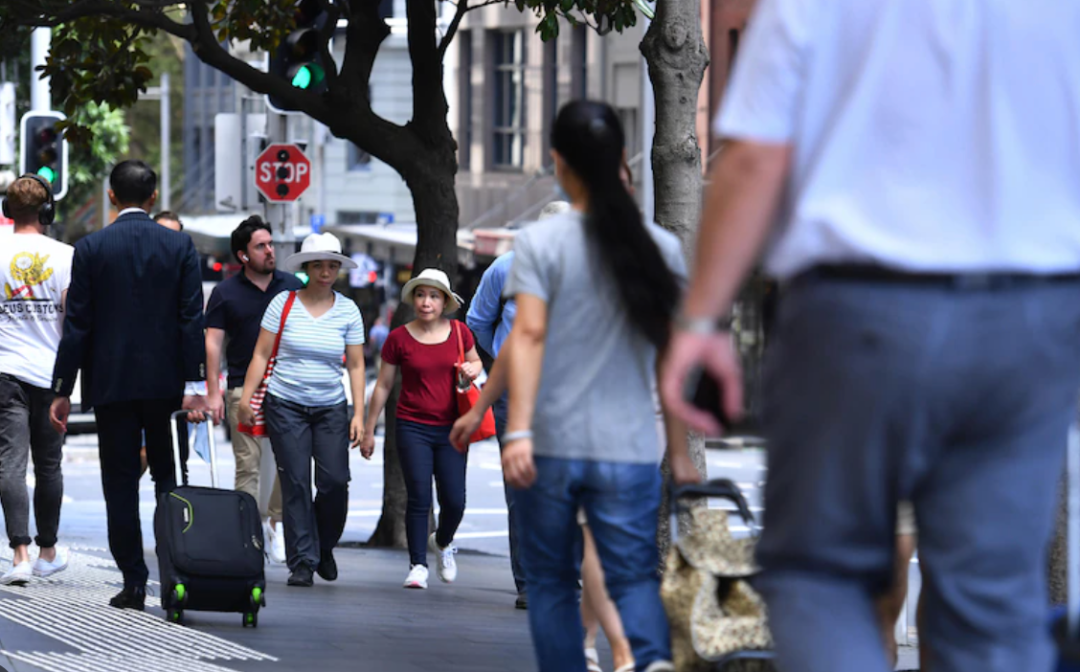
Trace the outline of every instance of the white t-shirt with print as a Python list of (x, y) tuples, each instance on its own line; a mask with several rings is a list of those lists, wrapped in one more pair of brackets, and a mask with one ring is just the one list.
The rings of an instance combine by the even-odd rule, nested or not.
[(0, 238), (0, 345), (0, 372), (41, 388), (50, 389), (55, 358), (62, 334), (63, 294), (70, 286), (74, 248), (43, 235), (35, 234), (12, 234)]

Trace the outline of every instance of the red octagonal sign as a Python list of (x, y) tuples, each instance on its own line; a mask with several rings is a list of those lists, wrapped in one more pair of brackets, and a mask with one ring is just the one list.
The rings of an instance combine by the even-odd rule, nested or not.
[(311, 180), (311, 163), (298, 146), (289, 144), (271, 144), (257, 157), (255, 165), (255, 178), (256, 186), (268, 201), (277, 202), (295, 201), (309, 188)]

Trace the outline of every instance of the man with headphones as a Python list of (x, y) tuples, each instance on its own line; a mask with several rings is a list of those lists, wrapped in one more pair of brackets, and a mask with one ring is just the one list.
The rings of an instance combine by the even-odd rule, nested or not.
[[(3, 214), (14, 221), (14, 234), (3, 238), (0, 247), (0, 283), (3, 289), (0, 306), (0, 496), (8, 539), (15, 552), (11, 568), (0, 577), (0, 585), (25, 585), (32, 576), (47, 577), (67, 568), (67, 555), (56, 547), (63, 488), (61, 469), (63, 436), (49, 423), (49, 409), (55, 394), (50, 390), (54, 363), (61, 338), (66, 297), (71, 278), (73, 248), (44, 234), (56, 215), (51, 185), (36, 174), (21, 175), (9, 186), (2, 206)], [(30, 505), (26, 482), (27, 463), (32, 453), (36, 483), (34, 501), (39, 557), (32, 566), (30, 558), (29, 513)]]
[[(259, 335), (261, 320), (268, 304), (279, 292), (303, 288), (303, 283), (295, 276), (277, 270), (270, 226), (257, 215), (244, 220), (231, 235), (231, 248), (235, 257), (243, 266), (242, 272), (219, 283), (210, 296), (206, 311), (207, 403), (214, 420), (219, 423), (225, 414), (226, 397), (219, 385), (223, 346), (228, 338), (225, 352), (228, 368), (227, 407), (236, 466), (235, 489), (250, 493), (260, 504), (260, 509), (269, 519), (266, 525), (267, 552), (271, 560), (283, 564), (286, 558), (282, 525), (281, 491), (273, 464), (273, 456), (266, 440), (240, 433), (237, 428), (238, 407), (246, 373)], [(260, 485), (260, 465), (264, 476)]]

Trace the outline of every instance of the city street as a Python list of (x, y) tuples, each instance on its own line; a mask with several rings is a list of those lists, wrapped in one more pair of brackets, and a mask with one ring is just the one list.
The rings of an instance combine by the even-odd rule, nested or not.
[[(146, 613), (120, 612), (107, 606), (107, 599), (119, 589), (119, 576), (107, 550), (107, 534), (94, 435), (70, 436), (65, 449), (65, 497), (60, 542), (73, 550), (70, 569), (50, 580), (35, 579), (28, 587), (0, 587), (0, 665), (9, 670), (83, 671), (88, 672), (162, 670), (213, 672), (277, 669), (370, 670), (374, 671), (534, 669), (526, 613), (513, 609), (514, 592), (508, 564), (507, 528), (497, 444), (490, 441), (474, 446), (470, 454), (469, 504), (459, 536), (459, 581), (450, 587), (432, 579), (429, 591), (403, 591), (400, 586), (408, 565), (404, 551), (343, 549), (337, 553), (342, 578), (332, 585), (317, 579), (313, 590), (285, 588), (286, 570), (283, 566), (267, 566), (268, 602), (257, 629), (242, 629), (239, 614), (187, 612), (184, 627), (164, 623), (158, 597), (149, 597)], [(361, 545), (374, 529), (381, 507), (382, 460), (363, 461), (354, 451), (349, 519), (344, 543)], [(750, 496), (751, 506), (760, 514), (760, 487), (764, 472), (761, 450), (709, 450), (710, 475), (733, 477)], [(157, 574), (152, 541), (153, 488), (148, 476), (140, 490), (144, 537), (152, 578)], [(230, 446), (218, 428), (222, 483), (231, 484), (234, 470)], [(193, 483), (208, 483), (209, 467), (196, 458), (191, 467)], [(915, 650), (904, 648), (899, 669), (914, 669)], [(610, 668), (610, 654), (602, 643), (601, 658), (606, 670)], [(3, 548), (0, 568), (10, 563), (10, 550)]]

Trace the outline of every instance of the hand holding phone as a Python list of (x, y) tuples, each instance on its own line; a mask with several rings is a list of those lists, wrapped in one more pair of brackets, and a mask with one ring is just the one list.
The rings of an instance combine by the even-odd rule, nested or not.
[(686, 386), (684, 392), (684, 399), (698, 409), (710, 413), (717, 420), (724, 429), (728, 429), (733, 425), (723, 407), (723, 390), (718, 381), (701, 366), (697, 366), (691, 370), (686, 379)]

